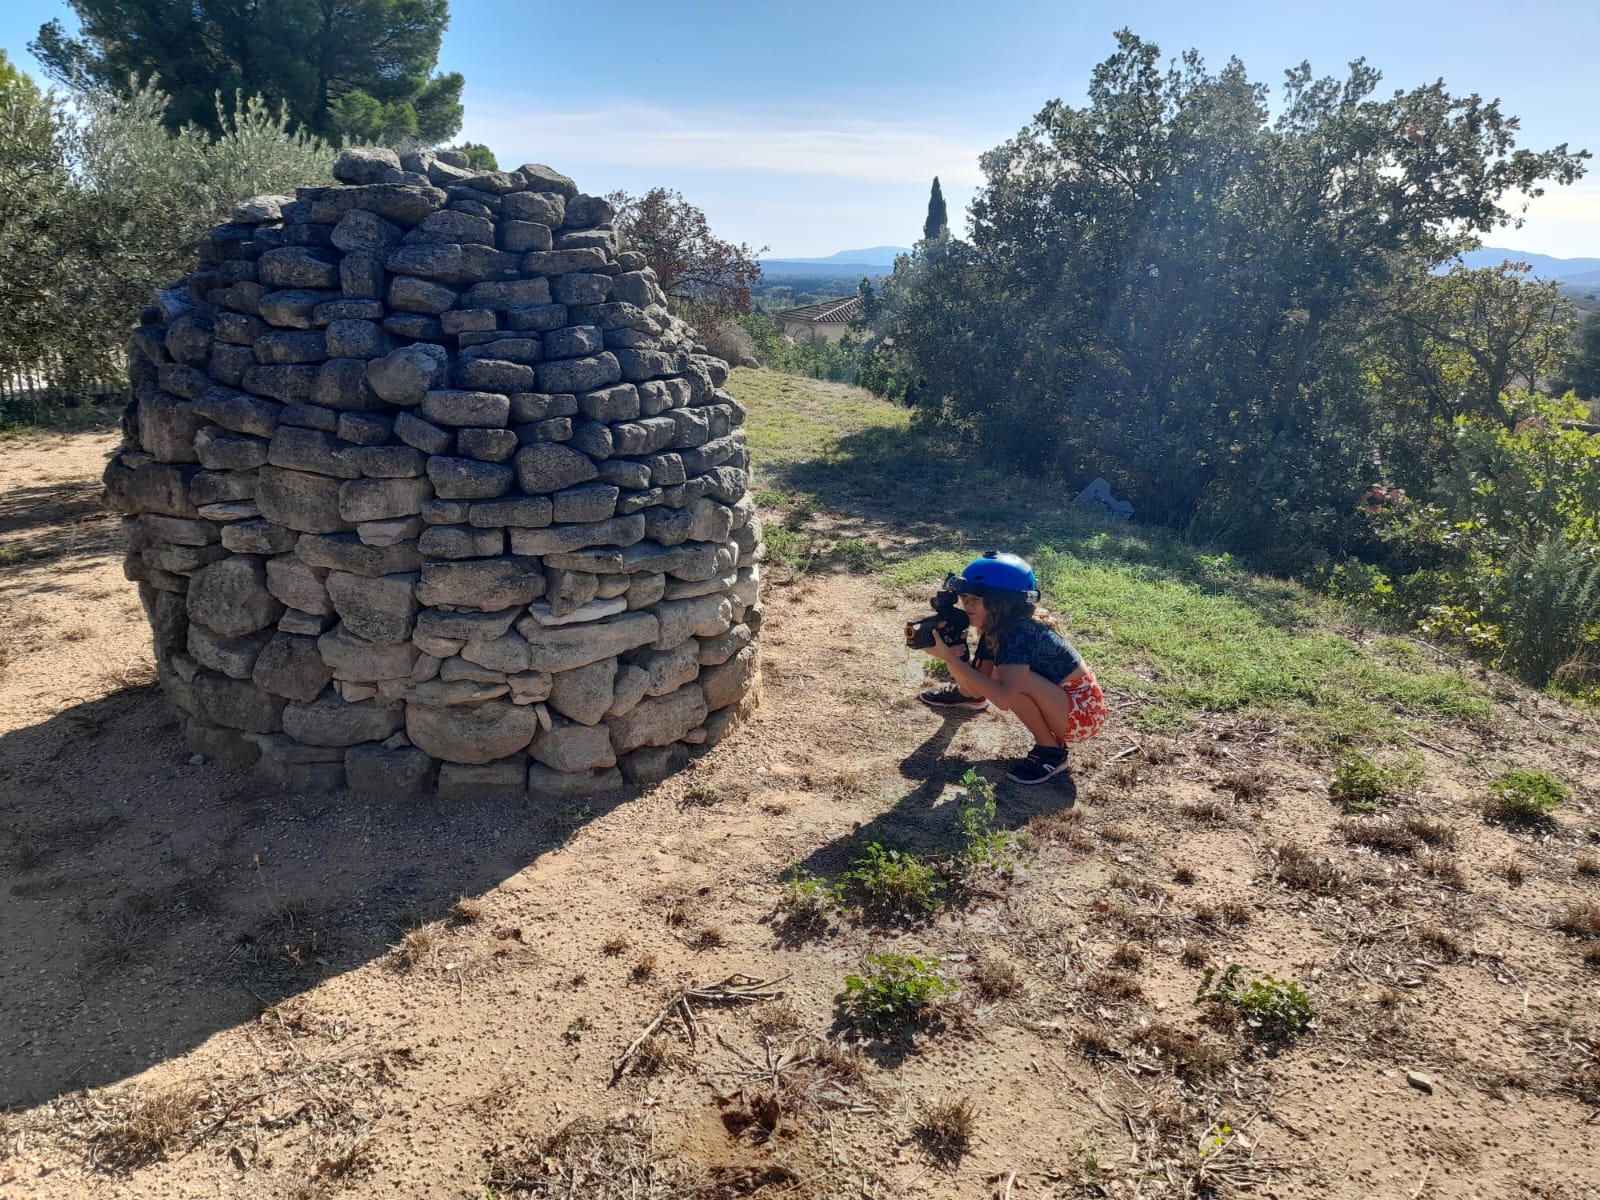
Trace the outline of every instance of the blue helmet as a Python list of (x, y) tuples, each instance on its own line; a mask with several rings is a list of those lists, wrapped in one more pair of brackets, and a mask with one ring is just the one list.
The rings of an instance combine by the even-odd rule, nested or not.
[(1039, 595), (1035, 574), (1027, 562), (1014, 554), (991, 551), (972, 561), (963, 570), (960, 576), (949, 576), (947, 586), (958, 594), (971, 594), (983, 598), (997, 593), (1020, 594), (1029, 603), (1038, 603)]

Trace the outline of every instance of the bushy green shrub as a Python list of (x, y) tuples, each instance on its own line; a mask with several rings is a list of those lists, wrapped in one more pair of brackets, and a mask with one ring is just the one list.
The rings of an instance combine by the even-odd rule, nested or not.
[(846, 976), (842, 1003), (853, 1022), (862, 1028), (878, 1032), (888, 1032), (914, 1024), (923, 1016), (925, 1009), (949, 990), (949, 985), (938, 975), (939, 959), (892, 954), (879, 954), (866, 957), (866, 974)]
[(1490, 798), (1486, 812), (1491, 818), (1511, 822), (1535, 822), (1545, 819), (1568, 798), (1568, 789), (1546, 772), (1515, 769), (1505, 771), (1489, 784)]
[(1374, 811), (1386, 802), (1400, 798), (1420, 780), (1421, 767), (1413, 757), (1400, 758), (1385, 762), (1377, 762), (1358, 751), (1349, 751), (1336, 762), (1329, 788), (1329, 797), (1349, 811), (1364, 812)]
[(863, 855), (843, 876), (843, 881), (860, 893), (867, 907), (882, 912), (908, 915), (932, 913), (944, 904), (945, 883), (934, 867), (912, 854), (873, 842), (868, 844)]
[(1247, 982), (1243, 980), (1243, 968), (1238, 964), (1231, 964), (1218, 979), (1215, 968), (1207, 967), (1197, 993), (1197, 1002), (1219, 1004), (1237, 1010), (1243, 1017), (1248, 1027), (1263, 1037), (1276, 1038), (1288, 1037), (1310, 1028), (1315, 1015), (1313, 1004), (1302, 986), (1296, 981), (1278, 979), (1267, 973)]

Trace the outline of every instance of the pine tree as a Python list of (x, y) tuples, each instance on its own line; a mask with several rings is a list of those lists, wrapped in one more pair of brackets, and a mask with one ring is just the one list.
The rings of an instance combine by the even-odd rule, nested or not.
[(943, 238), (948, 236), (948, 218), (947, 209), (938, 177), (934, 176), (932, 184), (927, 213), (923, 229), (923, 237), (927, 240)]
[(458, 73), (435, 74), (441, 39), (449, 19), (448, 0), (273, 0), (269, 4), (226, 0), (68, 0), (82, 25), (80, 37), (69, 37), (59, 19), (44, 25), (30, 47), (52, 77), (71, 86), (97, 84), (123, 90), (132, 75), (144, 80), (155, 74), (171, 101), (165, 120), (172, 129), (191, 122), (215, 134), (220, 128), (215, 97), (262, 96), (271, 106), (285, 105), (292, 120), (320, 136), (360, 141), (441, 143), (461, 128), (463, 77)]

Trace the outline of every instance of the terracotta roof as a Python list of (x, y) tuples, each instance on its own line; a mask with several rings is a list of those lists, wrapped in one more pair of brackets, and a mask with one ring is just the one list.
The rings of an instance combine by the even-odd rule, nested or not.
[(862, 303), (859, 295), (846, 298), (830, 300), (777, 313), (778, 320), (792, 320), (823, 324), (848, 324), (862, 317)]

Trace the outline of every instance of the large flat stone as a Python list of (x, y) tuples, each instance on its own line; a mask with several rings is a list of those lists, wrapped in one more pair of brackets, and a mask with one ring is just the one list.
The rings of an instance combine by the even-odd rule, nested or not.
[(328, 593), (345, 627), (352, 633), (371, 642), (384, 644), (409, 641), (418, 609), (415, 592), (418, 576), (413, 572), (371, 577), (331, 570), (326, 579)]
[(564, 626), (547, 627), (530, 617), (518, 622), (517, 628), (528, 648), (528, 659), (524, 669), (560, 672), (572, 670), (653, 642), (659, 631), (659, 624), (654, 614), (643, 612), (622, 613), (607, 620)]
[(335, 679), (359, 683), (374, 683), (391, 679), (410, 679), (420, 652), (411, 643), (377, 644), (358, 637), (341, 624), (318, 637), (318, 651), (332, 671)]
[(236, 555), (202, 568), (191, 579), (187, 594), (187, 610), (190, 618), (227, 637), (241, 637), (275, 623), (282, 614), (284, 606), (267, 590), (265, 568), (262, 560), (254, 556)]
[(319, 652), (316, 638), (277, 631), (255, 661), (252, 678), (256, 686), (266, 692), (292, 700), (306, 702), (316, 698), (332, 678), (331, 670), (323, 660)]
[(290, 703), (283, 712), (283, 729), (294, 739), (308, 745), (331, 747), (348, 747), (359, 743), (382, 741), (400, 728), (402, 717), (399, 710), (382, 707), (372, 700), (349, 704), (330, 687), (313, 701)]
[(678, 741), (704, 721), (709, 711), (699, 685), (691, 684), (667, 695), (643, 700), (626, 715), (606, 718), (614, 749), (620, 755), (641, 747), (666, 746)]
[(487, 611), (494, 611), (527, 604), (545, 593), (545, 579), (537, 560), (518, 556), (508, 556), (489, 559), (423, 563), (417, 598), (424, 605), (474, 608)]
[(486, 764), (525, 749), (539, 730), (538, 715), (532, 706), (519, 706), (503, 701), (491, 701), (471, 707), (432, 707), (414, 703), (406, 707), (406, 732), (412, 743), (433, 757), (448, 763)]

